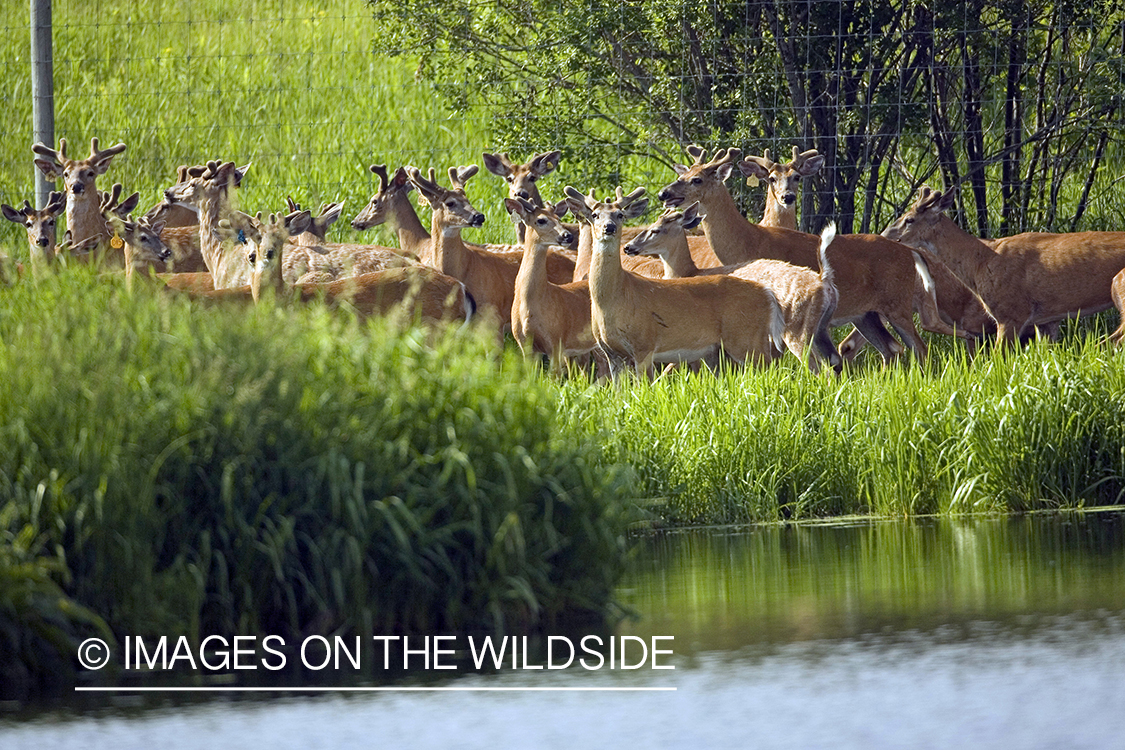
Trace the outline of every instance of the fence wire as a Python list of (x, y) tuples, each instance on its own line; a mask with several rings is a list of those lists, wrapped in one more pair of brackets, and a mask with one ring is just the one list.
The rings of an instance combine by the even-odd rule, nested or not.
[[(1027, 230), (1125, 229), (1125, 202), (1116, 199), (1122, 174), (1122, 98), (1125, 93), (1125, 17), (1117, 1), (1088, 3), (963, 0), (951, 3), (778, 0), (524, 2), (465, 0), (338, 0), (327, 5), (306, 0), (57, 0), (53, 8), (57, 137), (66, 137), (73, 155), (84, 155), (91, 137), (129, 146), (106, 176), (154, 203), (179, 166), (217, 158), (253, 163), (242, 199), (249, 209), (276, 210), (287, 193), (304, 203), (342, 199), (356, 213), (373, 190), (369, 163), (444, 168), (480, 161), (482, 151), (509, 151), (516, 159), (559, 147), (565, 158), (549, 184), (610, 189), (615, 182), (660, 187), (689, 142), (787, 156), (791, 147), (816, 148), (827, 158), (825, 168), (804, 188), (803, 227), (814, 229), (831, 216), (847, 231), (880, 231), (921, 184), (959, 187), (961, 221), (987, 237)], [(33, 193), (28, 5), (9, 1), (5, 18), (0, 201), (16, 205)], [(731, 183), (746, 213), (760, 215), (764, 189)], [(488, 175), (476, 178), (485, 201), (499, 197), (503, 185)]]

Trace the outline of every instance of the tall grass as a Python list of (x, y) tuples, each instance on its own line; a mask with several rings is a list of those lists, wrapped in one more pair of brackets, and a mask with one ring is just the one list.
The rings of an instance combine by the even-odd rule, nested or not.
[(926, 368), (868, 366), (838, 379), (806, 373), (792, 357), (764, 372), (673, 373), (649, 383), (631, 379), (617, 388), (590, 388), (578, 381), (563, 386), (562, 397), (574, 425), (591, 425), (602, 437), (606, 460), (630, 462), (638, 478), (637, 494), (645, 498), (656, 523), (729, 523), (785, 520), (858, 513), (897, 516), (939, 513), (1003, 512), (1120, 503), (1125, 489), (1125, 373), (1120, 352), (1106, 347), (1099, 336), (1076, 334), (1061, 344), (1036, 343), (1019, 353), (985, 352), (971, 360), (958, 348), (938, 349)]
[(69, 573), (68, 594), (105, 617), (118, 633), (214, 633), (401, 632), (525, 629), (584, 613), (606, 616), (623, 559), (626, 513), (621, 472), (598, 465), (592, 446), (556, 429), (554, 386), (530, 376), (522, 359), (500, 349), (488, 334), (400, 329), (391, 321), (358, 322), (316, 307), (296, 310), (268, 305), (209, 308), (145, 289), (129, 295), (118, 277), (96, 278), (85, 268), (3, 290), (0, 316), (0, 541), (34, 537), (39, 556), (54, 557)]

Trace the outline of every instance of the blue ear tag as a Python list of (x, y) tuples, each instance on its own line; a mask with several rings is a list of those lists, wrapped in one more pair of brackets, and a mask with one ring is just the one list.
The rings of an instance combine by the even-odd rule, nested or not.
[(246, 238), (244, 230), (240, 229), (237, 235), (237, 240), (239, 244), (246, 244)]

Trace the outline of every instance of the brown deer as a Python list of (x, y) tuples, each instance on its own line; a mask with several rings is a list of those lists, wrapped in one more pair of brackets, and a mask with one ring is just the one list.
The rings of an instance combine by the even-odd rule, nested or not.
[(32, 268), (50, 269), (56, 261), (55, 250), (57, 243), (57, 218), (65, 206), (63, 192), (50, 192), (46, 206), (37, 210), (26, 200), (21, 208), (17, 209), (5, 204), (0, 207), (4, 217), (10, 221), (24, 226), (27, 232)]
[(565, 190), (570, 208), (580, 220), (592, 225), (595, 245), (590, 269), (591, 321), (594, 338), (610, 362), (611, 372), (617, 377), (626, 361), (632, 361), (638, 374), (652, 375), (654, 363), (713, 361), (721, 352), (735, 362), (762, 364), (772, 361), (783, 347), (783, 318), (774, 294), (762, 285), (725, 275), (672, 279), (649, 279), (626, 272), (621, 264), (621, 229), (629, 213), (642, 214), (648, 205), (642, 187), (625, 196), (618, 187), (616, 200), (601, 202), (568, 186)]
[(977, 295), (996, 322), (998, 342), (1006, 345), (1033, 334), (1035, 326), (1044, 326), (1068, 318), (1098, 313), (1114, 305), (1112, 282), (1125, 266), (1125, 232), (1042, 233), (1028, 232), (985, 243), (962, 229), (944, 213), (954, 205), (954, 191), (942, 192), (923, 187), (915, 204), (885, 229), (884, 236), (931, 252), (945, 263), (953, 274)]
[[(879, 316), (887, 320), (911, 348), (919, 362), (925, 361), (926, 345), (914, 326), (912, 300), (916, 274), (929, 279), (925, 264), (908, 249), (877, 235), (841, 235), (834, 240), (828, 252), (839, 297), (835, 318), (837, 322), (853, 322), (887, 361), (902, 350), (883, 326)], [(741, 152), (737, 149), (719, 150), (710, 161), (705, 161), (703, 148), (692, 146), (688, 151), (695, 159), (693, 166), (677, 165), (678, 178), (658, 192), (659, 198), (669, 207), (684, 206), (697, 201), (705, 213), (701, 226), (714, 253), (722, 263), (728, 265), (768, 258), (817, 269), (819, 265), (819, 237), (783, 228), (754, 225), (740, 214), (725, 184)]]
[(593, 351), (596, 345), (591, 328), (591, 302), (588, 282), (581, 281), (560, 285), (553, 284), (547, 279), (546, 263), (549, 247), (572, 240), (571, 231), (559, 220), (567, 212), (567, 202), (539, 207), (525, 198), (508, 198), (504, 204), (514, 220), (525, 225), (524, 254), (515, 280), (514, 299), (511, 311), (511, 325), (513, 335), (525, 356), (535, 352), (548, 356), (555, 371), (560, 373), (566, 360), (582, 357)]
[(773, 161), (767, 148), (762, 157), (750, 156), (738, 162), (737, 166), (743, 175), (753, 179), (767, 181), (767, 196), (761, 225), (797, 229), (797, 196), (802, 179), (816, 174), (823, 166), (825, 159), (816, 149), (800, 152), (795, 145), (792, 149), (793, 157), (790, 162), (782, 164)]
[[(424, 228), (407, 196), (412, 186), (407, 172), (414, 167), (400, 167), (393, 176), (388, 177), (385, 165), (372, 165), (369, 169), (379, 177), (381, 187), (364, 209), (352, 222), (353, 228), (361, 230), (383, 223), (388, 223), (397, 233), (401, 250), (414, 255), (427, 265), (437, 267), (434, 261), (432, 240), (429, 232)], [(554, 283), (567, 283), (574, 278), (574, 259), (556, 250), (548, 253), (547, 264), (549, 278)], [(522, 247), (502, 244), (481, 244), (465, 242), (466, 246), (507, 258), (517, 265), (522, 257)]]
[(77, 160), (67, 157), (67, 139), (61, 139), (57, 151), (41, 143), (33, 145), (32, 150), (37, 156), (34, 163), (49, 181), (64, 180), (66, 199), (67, 229), (76, 242), (81, 242), (90, 237), (97, 237), (96, 250), (81, 257), (98, 258), (104, 255), (110, 262), (119, 265), (123, 264), (123, 255), (115, 252), (107, 252), (109, 235), (100, 211), (100, 196), (96, 188), (96, 179), (107, 171), (114, 157), (126, 151), (126, 145), (122, 143), (101, 150), (99, 146), (99, 141), (96, 137), (91, 139), (91, 154), (85, 159)]
[(822, 234), (819, 254), (821, 265), (818, 273), (804, 267), (767, 259), (729, 266), (701, 269), (691, 260), (686, 233), (699, 224), (703, 217), (696, 203), (681, 210), (668, 209), (651, 225), (624, 246), (626, 256), (645, 255), (658, 257), (664, 265), (664, 278), (682, 278), (726, 274), (764, 284), (776, 294), (784, 319), (784, 341), (789, 350), (809, 367), (812, 372), (818, 372), (822, 359), (839, 374), (842, 360), (828, 330), (837, 306), (838, 297), (826, 251), (835, 237), (835, 226), (831, 223)]

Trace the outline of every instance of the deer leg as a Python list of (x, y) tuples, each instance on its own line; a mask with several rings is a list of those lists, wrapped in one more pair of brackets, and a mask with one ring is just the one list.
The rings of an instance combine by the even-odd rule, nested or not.
[(860, 320), (855, 323), (856, 327), (863, 335), (876, 349), (887, 363), (903, 351), (902, 345), (893, 338), (883, 325), (878, 313), (869, 310)]

